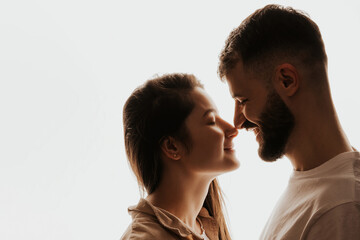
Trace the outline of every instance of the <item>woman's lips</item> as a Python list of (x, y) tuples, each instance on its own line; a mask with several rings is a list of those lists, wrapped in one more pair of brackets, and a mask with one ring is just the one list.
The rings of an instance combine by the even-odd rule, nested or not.
[(229, 151), (230, 151), (234, 150), (234, 146), (232, 142), (231, 144), (228, 144), (224, 146), (224, 150)]

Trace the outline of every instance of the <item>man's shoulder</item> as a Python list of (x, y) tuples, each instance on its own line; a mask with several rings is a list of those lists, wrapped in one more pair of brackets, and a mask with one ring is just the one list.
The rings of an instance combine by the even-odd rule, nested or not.
[(360, 209), (359, 205), (360, 199), (360, 161), (358, 152), (344, 155), (337, 159), (335, 163), (330, 162), (318, 169), (305, 173), (297, 173), (291, 178), (287, 189), (279, 200), (270, 217), (265, 227), (262, 235), (262, 239), (267, 239), (272, 238), (275, 234), (282, 237), (286, 236), (290, 239), (297, 239), (305, 233), (303, 231), (317, 222), (322, 226), (321, 222), (326, 221), (328, 215), (335, 220), (339, 219), (341, 214), (345, 212), (349, 212), (349, 209)]
[(360, 201), (360, 158), (354, 158), (349, 159), (343, 159), (344, 163), (336, 168), (331, 174), (327, 175), (326, 174), (321, 176), (315, 181), (313, 186), (314, 192), (313, 196), (315, 200), (321, 201), (320, 203), (327, 205), (328, 210), (340, 205), (347, 203), (354, 203)]
[(298, 179), (296, 177), (293, 179), (295, 184), (289, 186), (290, 195), (295, 195), (294, 197), (303, 199), (304, 202), (313, 203), (316, 208), (316, 206), (320, 207), (325, 206), (329, 209), (348, 202), (353, 202), (360, 201), (360, 157), (358, 152), (348, 152), (339, 155), (322, 166), (318, 167), (318, 169), (310, 170), (309, 173), (304, 172), (305, 177), (303, 176)]
[(358, 219), (360, 220), (360, 202), (358, 201), (353, 201), (335, 206), (322, 214), (321, 219), (331, 219), (331, 220), (335, 219), (344, 218), (348, 218), (351, 216), (355, 216), (359, 217)]
[(320, 239), (318, 238), (327, 239), (359, 239), (360, 235), (360, 202), (348, 202), (334, 207), (325, 212), (312, 221), (311, 223), (307, 225), (304, 236), (304, 239)]

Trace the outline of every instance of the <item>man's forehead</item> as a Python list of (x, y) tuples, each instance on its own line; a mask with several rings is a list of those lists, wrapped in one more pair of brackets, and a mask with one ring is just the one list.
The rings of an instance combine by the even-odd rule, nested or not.
[(229, 87), (229, 90), (232, 97), (235, 98), (248, 97), (249, 93), (254, 91), (260, 87), (261, 89), (263, 83), (260, 81), (258, 73), (255, 72), (251, 69), (249, 69), (243, 65), (242, 61), (238, 61), (233, 68), (229, 70), (225, 77), (225, 79)]
[(246, 86), (246, 82), (244, 83), (243, 79), (239, 76), (236, 75), (238, 74), (227, 74), (225, 78), (229, 88), (229, 91), (232, 97), (234, 98), (239, 97), (243, 97)]

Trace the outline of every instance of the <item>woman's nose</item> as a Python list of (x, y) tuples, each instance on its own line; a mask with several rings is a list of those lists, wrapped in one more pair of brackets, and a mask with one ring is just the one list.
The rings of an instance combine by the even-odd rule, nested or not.
[(231, 128), (227, 129), (225, 132), (225, 136), (228, 138), (233, 138), (237, 136), (238, 135), (238, 131), (237, 128), (231, 126)]

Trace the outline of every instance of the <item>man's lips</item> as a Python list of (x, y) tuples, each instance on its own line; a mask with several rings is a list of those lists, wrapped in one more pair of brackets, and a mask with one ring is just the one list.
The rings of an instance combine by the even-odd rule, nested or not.
[(260, 133), (260, 129), (258, 127), (254, 127), (256, 128), (253, 128), (253, 130), (256, 136)]
[(253, 128), (249, 128), (245, 129), (248, 130), (249, 132), (249, 130), (254, 132), (256, 138), (258, 138), (260, 131), (259, 127), (254, 127)]

